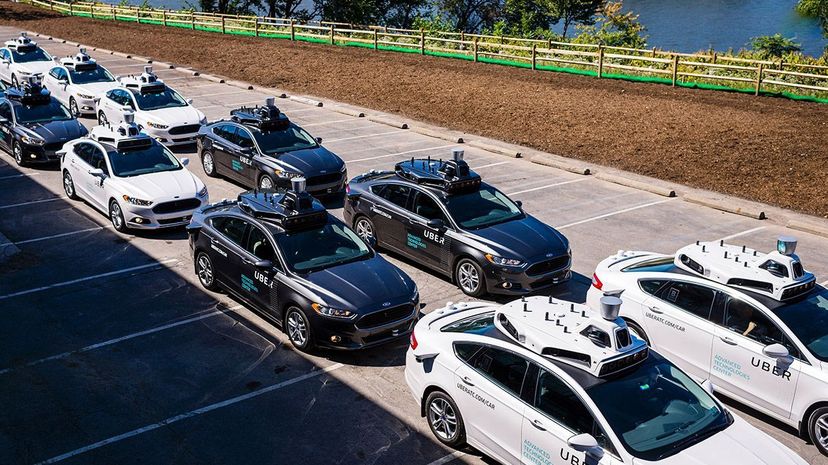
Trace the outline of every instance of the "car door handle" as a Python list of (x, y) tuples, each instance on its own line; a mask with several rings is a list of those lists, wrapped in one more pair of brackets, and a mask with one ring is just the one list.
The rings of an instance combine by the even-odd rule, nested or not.
[(212, 144), (215, 149), (222, 150), (227, 150), (227, 148), (222, 145), (214, 143)]
[(542, 431), (546, 431), (546, 428), (544, 427), (542, 422), (536, 419), (532, 421), (532, 426), (533, 426), (537, 429)]
[(470, 386), (474, 386), (474, 384), (468, 376), (464, 376), (462, 379), (462, 381), (466, 384)]
[(649, 306), (651, 307), (647, 307), (654, 313), (659, 314), (663, 314), (664, 312), (659, 307), (655, 306)]
[(727, 344), (732, 345), (734, 346), (739, 344), (736, 341), (729, 337), (725, 336), (719, 336), (720, 340), (726, 343)]

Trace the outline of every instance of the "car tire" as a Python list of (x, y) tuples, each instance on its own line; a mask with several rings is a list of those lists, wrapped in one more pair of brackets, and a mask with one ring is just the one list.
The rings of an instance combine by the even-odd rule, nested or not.
[(303, 311), (299, 308), (295, 306), (290, 306), (285, 314), (283, 327), (292, 345), (297, 349), (303, 352), (308, 353), (312, 352), (315, 347), (313, 336), (309, 320)]
[(823, 406), (813, 411), (808, 420), (808, 434), (812, 442), (823, 455), (828, 455), (828, 406)]
[(69, 102), (69, 108), (71, 115), (75, 118), (80, 118), (81, 116), (80, 110), (74, 97), (70, 97)]
[(22, 147), (19, 142), (13, 140), (12, 145), (12, 155), (14, 158), (17, 165), (23, 167), (27, 165), (24, 155)]
[(215, 271), (211, 260), (209, 256), (206, 252), (200, 251), (196, 254), (195, 262), (194, 260), (195, 271), (200, 283), (206, 290), (217, 292), (219, 288), (215, 278)]
[(376, 230), (372, 221), (367, 216), (361, 215), (356, 218), (354, 222), (354, 231), (362, 238), (366, 240), (370, 237), (372, 237), (377, 240)]
[(276, 188), (275, 184), (272, 177), (264, 173), (259, 179), (258, 184), (258, 190), (271, 190)]
[(109, 204), (109, 210), (108, 208), (109, 216), (110, 220), (115, 230), (119, 232), (124, 233), (128, 231), (128, 227), (124, 218), (122, 210), (120, 206), (116, 200), (112, 199)]
[(640, 325), (632, 321), (626, 320), (626, 323), (630, 331), (636, 335), (640, 339), (644, 340), (649, 347), (650, 343), (649, 338), (646, 333)]
[(103, 111), (102, 111), (98, 113), (98, 125), (103, 126), (104, 126), (108, 125), (108, 121), (106, 116)]
[(467, 295), (471, 297), (480, 297), (486, 293), (485, 280), (482, 268), (474, 261), (467, 258), (463, 258), (456, 263), (454, 273), (454, 280), (457, 286)]
[(205, 150), (202, 154), (201, 159), (202, 163), (202, 167), (206, 175), (210, 177), (217, 177), (216, 169), (215, 164), (215, 159), (211, 151)]
[(456, 404), (450, 396), (444, 392), (440, 391), (434, 391), (429, 394), (425, 402), (425, 413), (430, 428), (435, 437), (442, 443), (449, 447), (457, 449), (463, 447), (466, 441), (464, 422)]
[(79, 198), (76, 191), (71, 175), (68, 170), (64, 170), (63, 175), (63, 184), (65, 193), (68, 198), (72, 200), (76, 200)]

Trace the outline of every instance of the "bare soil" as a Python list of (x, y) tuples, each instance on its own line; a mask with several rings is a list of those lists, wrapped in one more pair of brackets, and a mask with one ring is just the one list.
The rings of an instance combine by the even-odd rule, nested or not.
[(44, 10), (3, 1), (0, 5), (0, 23), (36, 31), (98, 47), (142, 55), (249, 82), (341, 101), (519, 144), (570, 157), (821, 216), (828, 217), (828, 105), (716, 91), (688, 89), (473, 63), (460, 60), (269, 39), (249, 38), (150, 25), (67, 17)]

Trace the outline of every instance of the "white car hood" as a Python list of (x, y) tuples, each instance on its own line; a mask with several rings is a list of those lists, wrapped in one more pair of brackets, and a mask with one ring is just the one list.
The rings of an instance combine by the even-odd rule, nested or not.
[(171, 127), (175, 126), (193, 124), (198, 124), (204, 115), (198, 110), (189, 105), (184, 107), (178, 107), (161, 109), (149, 111), (139, 111), (135, 118), (141, 122), (148, 120), (167, 125)]
[[(53, 67), (57, 66), (54, 61), (34, 61), (36, 62), (18, 63), (14, 64), (15, 71), (19, 74), (23, 73), (34, 74), (41, 74), (43, 78)], [(22, 84), (22, 80), (19, 75), (18, 78)]]
[(766, 434), (734, 415), (734, 423), (726, 429), (672, 456), (657, 462), (650, 462), (635, 460), (637, 464), (657, 463), (661, 465), (808, 465), (806, 461), (789, 449)]
[(103, 94), (112, 89), (119, 87), (119, 83), (112, 81), (114, 82), (103, 82), (84, 84), (74, 84), (76, 91), (84, 94), (91, 95), (94, 97)]
[(203, 183), (185, 168), (180, 170), (160, 172), (125, 178), (121, 178), (124, 194), (144, 200), (159, 201), (171, 200), (177, 197), (183, 199), (195, 197), (197, 192), (203, 188)]

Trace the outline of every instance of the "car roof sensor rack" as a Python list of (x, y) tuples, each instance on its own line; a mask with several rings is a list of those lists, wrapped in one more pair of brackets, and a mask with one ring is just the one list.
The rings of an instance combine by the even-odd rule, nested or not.
[(97, 68), (96, 60), (89, 55), (86, 48), (80, 48), (78, 53), (76, 55), (67, 57), (61, 60), (61, 64), (67, 68), (77, 71), (84, 71), (93, 70)]
[(33, 50), (37, 48), (37, 43), (28, 37), (28, 33), (24, 31), (16, 38), (5, 42), (5, 46), (10, 49), (19, 50), (17, 51)]
[(452, 158), (448, 160), (418, 159), (412, 157), (409, 161), (400, 162), (395, 165), (395, 171), (398, 176), (419, 184), (437, 187), (449, 193), (471, 192), (479, 189), (482, 183), (481, 177), (469, 168), (468, 164), (464, 159), (464, 152), (461, 148), (452, 149)]
[(255, 217), (271, 220), (287, 230), (293, 230), (319, 227), (327, 223), (328, 219), (327, 211), (323, 205), (312, 197), (305, 189), (305, 178), (292, 178), (291, 183), (291, 188), (282, 192), (261, 191), (255, 190), (242, 193), (238, 197), (237, 203), (242, 209)]
[(125, 88), (137, 90), (141, 93), (158, 93), (162, 92), (167, 88), (163, 81), (154, 74), (153, 69), (151, 65), (146, 65), (142, 74), (138, 76), (131, 75), (129, 76), (119, 78), (119, 81)]
[(763, 253), (745, 246), (726, 244), (723, 240), (712, 242), (697, 242), (679, 249), (674, 260), (676, 266), (689, 272), (723, 284), (755, 292), (780, 301), (788, 300), (805, 294), (816, 286), (816, 279), (814, 275), (803, 268), (800, 258), (795, 253), (797, 240), (789, 236), (780, 236), (777, 241), (777, 249), (768, 253)]
[(289, 118), (283, 113), (279, 109), (275, 104), (275, 97), (268, 97), (263, 106), (258, 106), (253, 107), (243, 106), (230, 112), (232, 121), (248, 126), (254, 127), (264, 131), (272, 131), (285, 129), (289, 126), (290, 122)]
[(35, 75), (26, 75), (18, 88), (9, 88), (6, 92), (6, 96), (10, 99), (16, 100), (26, 105), (36, 105), (47, 104), (51, 102), (51, 95), (48, 89), (43, 87), (39, 76)]
[(153, 145), (153, 139), (148, 135), (140, 131), (134, 119), (134, 113), (130, 111), (123, 113), (123, 121), (114, 127), (111, 124), (94, 126), (90, 132), (89, 137), (99, 142), (114, 145), (117, 150), (122, 152), (141, 149), (149, 147)]
[(513, 341), (538, 354), (589, 372), (595, 376), (608, 376), (642, 362), (649, 356), (646, 342), (632, 337), (623, 319), (619, 317), (621, 298), (607, 295), (601, 299), (601, 308), (596, 310), (584, 304), (577, 304), (549, 297), (534, 296), (520, 299), (499, 307), (495, 313), (495, 326)]

